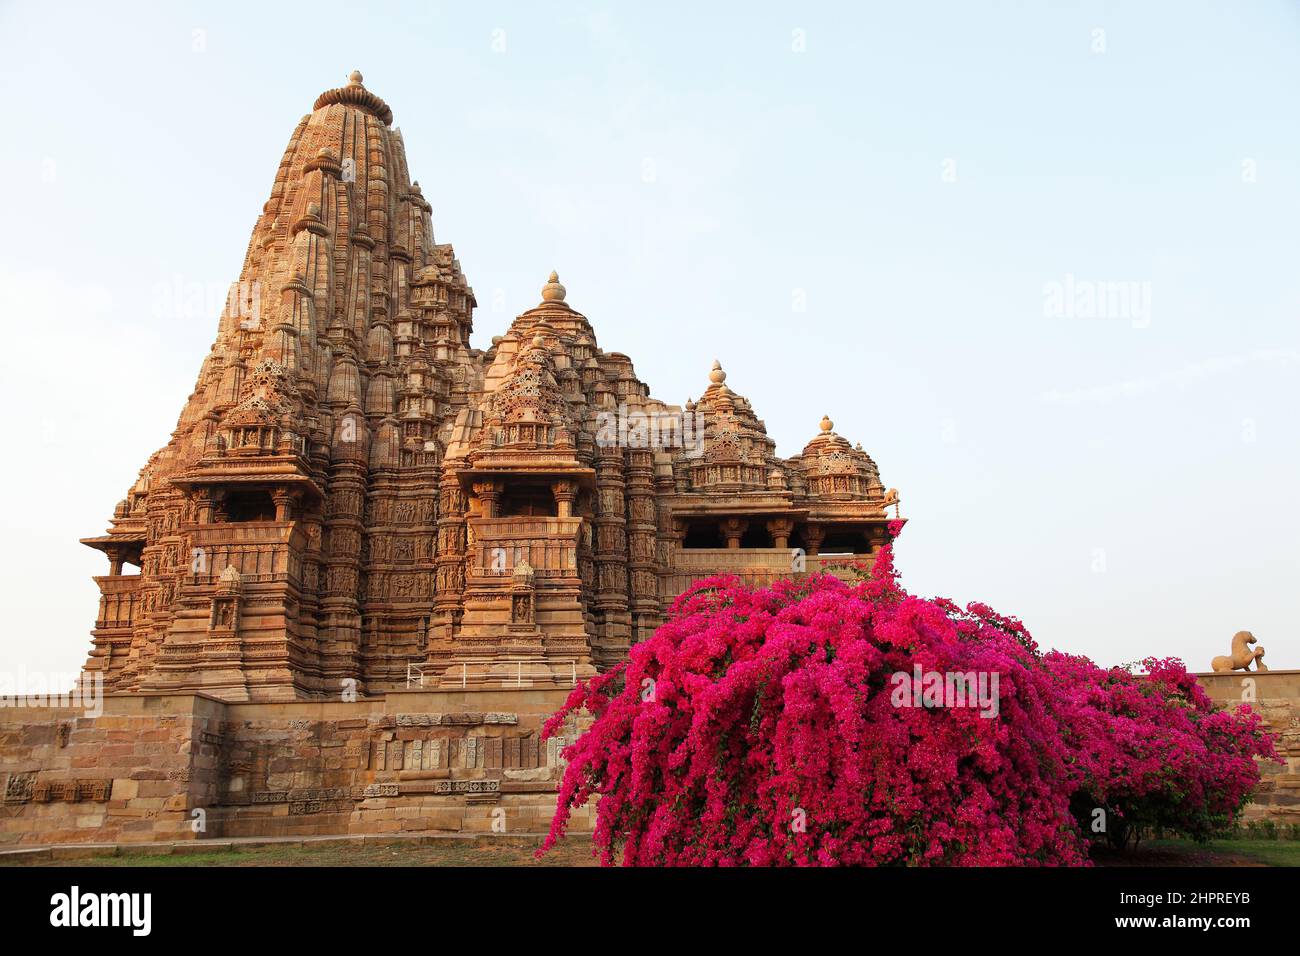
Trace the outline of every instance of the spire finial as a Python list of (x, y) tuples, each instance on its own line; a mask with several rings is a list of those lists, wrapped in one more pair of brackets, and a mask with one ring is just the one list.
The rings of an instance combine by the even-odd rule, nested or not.
[(832, 431), (834, 423), (827, 415), (824, 415), (820, 422), (820, 428), (823, 433), (829, 433)]
[(566, 294), (566, 289), (559, 281), (558, 275), (556, 271), (551, 271), (548, 282), (542, 289), (542, 297), (544, 302), (563, 302)]
[(713, 384), (720, 385), (724, 383), (726, 379), (726, 373), (722, 368), (720, 361), (715, 360), (709, 373), (709, 379)]
[(360, 71), (354, 70), (348, 75), (346, 83), (340, 88), (326, 90), (319, 95), (313, 105), (313, 110), (318, 110), (331, 105), (339, 104), (352, 109), (358, 109), (377, 117), (385, 126), (391, 126), (393, 119), (392, 111), (382, 99), (371, 92), (363, 85), (363, 77)]

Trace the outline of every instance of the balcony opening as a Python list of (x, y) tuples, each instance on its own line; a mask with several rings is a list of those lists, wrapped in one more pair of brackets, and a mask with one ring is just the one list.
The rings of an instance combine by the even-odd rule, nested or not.
[(823, 555), (840, 554), (854, 554), (866, 552), (865, 540), (860, 532), (842, 532), (827, 532), (819, 553)]
[(275, 505), (269, 492), (263, 491), (241, 491), (227, 494), (224, 502), (225, 521), (229, 523), (240, 523), (258, 521), (274, 521), (276, 514)]
[(499, 513), (500, 517), (529, 516), (534, 517), (541, 516), (557, 517), (558, 512), (557, 503), (549, 487), (525, 486), (508, 488), (501, 500)]
[(693, 521), (689, 524), (687, 534), (683, 541), (682, 547), (686, 549), (718, 549), (726, 547), (726, 542), (717, 523), (708, 521)]

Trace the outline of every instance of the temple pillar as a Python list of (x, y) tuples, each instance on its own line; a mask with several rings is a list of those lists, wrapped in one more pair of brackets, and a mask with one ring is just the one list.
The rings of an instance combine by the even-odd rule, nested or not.
[[(331, 461), (323, 513), (322, 575), (319, 610), (320, 668), (323, 689), (334, 691), (346, 680), (361, 681), (361, 546), (365, 532), (366, 480), (369, 438), (362, 412), (355, 404), (335, 409), (335, 427), (331, 442)], [(363, 686), (353, 685), (356, 690), (364, 690)], [(292, 633), (296, 637), (296, 619)]]
[(722, 521), (720, 525), (721, 530), (727, 542), (727, 549), (739, 549), (741, 545), (741, 540), (748, 527), (748, 521), (740, 518), (727, 518)]
[(629, 561), (626, 526), (626, 465), (622, 449), (616, 446), (598, 447), (596, 463), (596, 490), (594, 516), (595, 607), (597, 636), (593, 644), (593, 661), (599, 667), (613, 666), (625, 656), (632, 639), (632, 619), (629, 597)]
[(287, 522), (292, 520), (294, 514), (297, 494), (289, 489), (277, 489), (272, 492), (272, 499), (275, 505), (276, 512), (275, 521), (280, 522)]
[(825, 538), (825, 530), (822, 526), (814, 524), (810, 524), (805, 527), (804, 535), (807, 555), (816, 556)]
[(429, 654), (434, 653), (437, 645), (449, 647), (460, 611), (465, 582), (464, 576), (467, 545), (467, 529), (466, 522), (467, 500), (458, 478), (451, 468), (445, 468), (440, 481), (440, 493), (436, 533), (434, 591), (434, 607), (429, 629)]
[(551, 488), (556, 504), (558, 518), (569, 518), (573, 516), (573, 508), (578, 489), (577, 483), (571, 480), (563, 479), (552, 483)]
[(472, 492), (481, 505), (480, 516), (484, 518), (493, 518), (498, 517), (501, 499), (503, 492), (503, 485), (500, 481), (490, 480), (474, 481), (472, 485)]
[(689, 532), (689, 521), (679, 518), (673, 518), (664, 535), (671, 544), (671, 554), (678, 554), (684, 547), (684, 542)]
[(766, 523), (766, 528), (772, 540), (772, 547), (783, 550), (788, 547), (789, 538), (793, 531), (793, 519), (781, 518), (770, 520)]
[(656, 572), (657, 548), (657, 519), (654, 478), (654, 452), (649, 449), (629, 449), (626, 491), (628, 512), (627, 534), (629, 551), (630, 601), (634, 627), (633, 640), (638, 642), (649, 637), (658, 623), (659, 603), (659, 581)]

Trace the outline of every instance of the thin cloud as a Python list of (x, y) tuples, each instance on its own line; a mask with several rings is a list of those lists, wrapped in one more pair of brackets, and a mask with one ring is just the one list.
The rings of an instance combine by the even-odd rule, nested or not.
[(1293, 350), (1258, 350), (1247, 354), (1213, 359), (1188, 364), (1179, 369), (1148, 377), (1141, 377), (1121, 382), (1065, 391), (1054, 389), (1041, 394), (1045, 402), (1074, 405), (1089, 402), (1104, 401), (1150, 393), (1171, 385), (1188, 385), (1256, 363), (1292, 365), (1300, 361), (1300, 354)]

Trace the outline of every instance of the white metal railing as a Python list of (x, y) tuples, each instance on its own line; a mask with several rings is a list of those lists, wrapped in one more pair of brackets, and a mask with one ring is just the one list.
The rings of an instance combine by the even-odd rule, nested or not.
[[(513, 679), (508, 677), (502, 678), (501, 688), (519, 688), (533, 686), (533, 677), (524, 677), (523, 670), (524, 664), (563, 665), (570, 665), (570, 687), (577, 685), (576, 669), (577, 659), (540, 660), (535, 658), (505, 657), (475, 663), (490, 666), (498, 664), (516, 664), (516, 673)], [(408, 689), (417, 683), (421, 687), (426, 686), (425, 678), (431, 674), (436, 676), (438, 665), (426, 663), (407, 663), (406, 685)], [(465, 689), (468, 685), (468, 661), (462, 661), (460, 688)], [(550, 677), (556, 676), (551, 672)]]
[(421, 687), (425, 686), (425, 677), (435, 670), (434, 666), (426, 663), (408, 663), (407, 668), (406, 684), (407, 688), (411, 687), (413, 683), (417, 682)]
[[(535, 657), (498, 657), (483, 661), (460, 661), (460, 684), (461, 690), (469, 686), (469, 664), (474, 663), (483, 663), (490, 666), (500, 663), (513, 663), (515, 670), (514, 678), (502, 678), (501, 687), (532, 687), (534, 678), (524, 678), (524, 663), (542, 663), (542, 665), (569, 665), (569, 687), (577, 687), (577, 658), (569, 657), (559, 658), (552, 661), (540, 661)], [(431, 675), (437, 676), (439, 666), (432, 663), (407, 663), (407, 688), (417, 684), (425, 688), (425, 678)], [(551, 678), (555, 676), (552, 671)]]
[[(495, 659), (485, 664), (514, 663), (516, 666), (516, 675), (513, 682), (506, 678), (502, 678), (502, 687), (513, 687), (520, 688), (533, 685), (533, 679), (530, 677), (525, 680), (523, 673), (523, 664), (568, 664), (571, 670), (570, 679), (570, 686), (576, 686), (576, 659), (560, 659), (552, 661), (542, 661), (535, 658), (525, 658), (508, 657)], [(462, 661), (461, 689), (467, 688), (467, 678), (468, 662)]]

